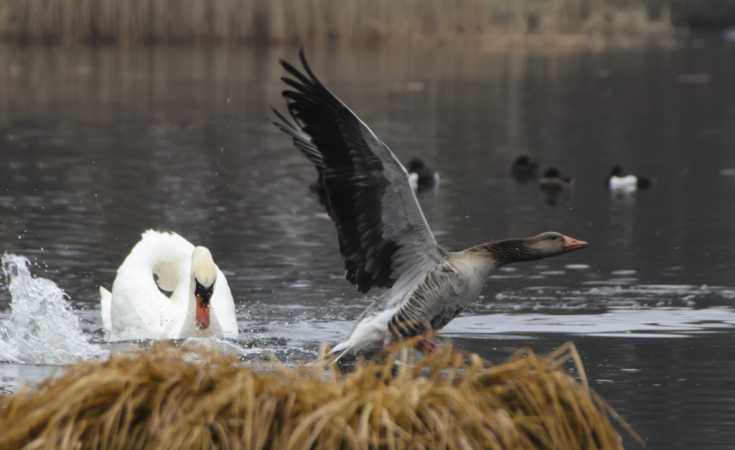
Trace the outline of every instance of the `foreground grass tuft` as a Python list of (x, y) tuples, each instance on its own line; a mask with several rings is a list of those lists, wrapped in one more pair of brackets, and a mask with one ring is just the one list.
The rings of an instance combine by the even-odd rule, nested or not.
[[(116, 356), (105, 362), (85, 362), (69, 367), (62, 376), (0, 400), (0, 449), (325, 449), (621, 449), (621, 439), (609, 420), (610, 410), (587, 386), (574, 346), (568, 345), (545, 358), (530, 352), (519, 353), (503, 364), (492, 365), (476, 356), (467, 357), (450, 349), (412, 364), (404, 357), (400, 363), (359, 363), (351, 373), (343, 374), (326, 364), (295, 368), (277, 365), (268, 371), (257, 371), (241, 366), (237, 360), (205, 351), (160, 345), (150, 351), (132, 356)], [(569, 375), (563, 366), (573, 360), (582, 382)]]

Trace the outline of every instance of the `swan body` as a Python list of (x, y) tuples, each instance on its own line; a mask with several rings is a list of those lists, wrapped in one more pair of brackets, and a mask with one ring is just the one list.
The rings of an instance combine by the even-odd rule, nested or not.
[(173, 339), (211, 336), (237, 338), (238, 332), (234, 301), (225, 276), (215, 264), (208, 249), (195, 246), (176, 233), (148, 230), (142, 234), (141, 240), (135, 245), (118, 269), (111, 292), (100, 286), (101, 313), (103, 324), (113, 340), (130, 339)]

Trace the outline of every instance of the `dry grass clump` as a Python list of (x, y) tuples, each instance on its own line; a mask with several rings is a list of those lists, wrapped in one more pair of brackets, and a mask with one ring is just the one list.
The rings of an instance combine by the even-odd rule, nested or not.
[(348, 375), (323, 366), (288, 368), (279, 365), (274, 370), (258, 372), (242, 366), (230, 358), (199, 351), (184, 352), (169, 346), (161, 346), (134, 356), (116, 356), (105, 362), (86, 362), (70, 367), (62, 377), (50, 380), (31, 390), (26, 390), (0, 400), (0, 449), (357, 449), (622, 449), (621, 439), (608, 419), (606, 405), (584, 384), (569, 376), (562, 366), (576, 353), (570, 345), (546, 358), (527, 352), (499, 365), (490, 365), (475, 356), (469, 358), (448, 349), (412, 365), (402, 364), (397, 370), (392, 363), (361, 363)]

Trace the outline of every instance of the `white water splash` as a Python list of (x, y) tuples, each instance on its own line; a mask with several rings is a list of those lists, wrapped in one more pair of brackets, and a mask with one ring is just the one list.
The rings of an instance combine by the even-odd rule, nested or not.
[(5, 253), (2, 258), (2, 270), (11, 296), (10, 317), (0, 324), (0, 361), (20, 363), (43, 364), (65, 364), (81, 359), (102, 356), (104, 353), (100, 347), (87, 341), (80, 326), (78, 317), (72, 312), (65, 293), (51, 280), (31, 276), (30, 263), (25, 257)]

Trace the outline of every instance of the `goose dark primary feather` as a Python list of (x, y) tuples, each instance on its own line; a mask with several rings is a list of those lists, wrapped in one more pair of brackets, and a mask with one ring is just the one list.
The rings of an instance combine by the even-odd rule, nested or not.
[(319, 81), (310, 68), (302, 51), (300, 57), (303, 71), (286, 62), (281, 63), (288, 76), (281, 78), (288, 87), (283, 94), (291, 119), (276, 111), (276, 126), (292, 138), (295, 145), (317, 168), (326, 197), (326, 208), (337, 229), (339, 247), (345, 263), (346, 278), (364, 293), (375, 287), (387, 289), (360, 318), (349, 337), (332, 349), (333, 353), (341, 355), (350, 350), (357, 350), (379, 343), (416, 336), (441, 329), (469, 303), (477, 298), (489, 273), (500, 265), (558, 255), (584, 247), (586, 243), (551, 231), (531, 237), (486, 243), (458, 252), (447, 251), (439, 246), (427, 222), (410, 185), (408, 172), (386, 145), (340, 100)]

